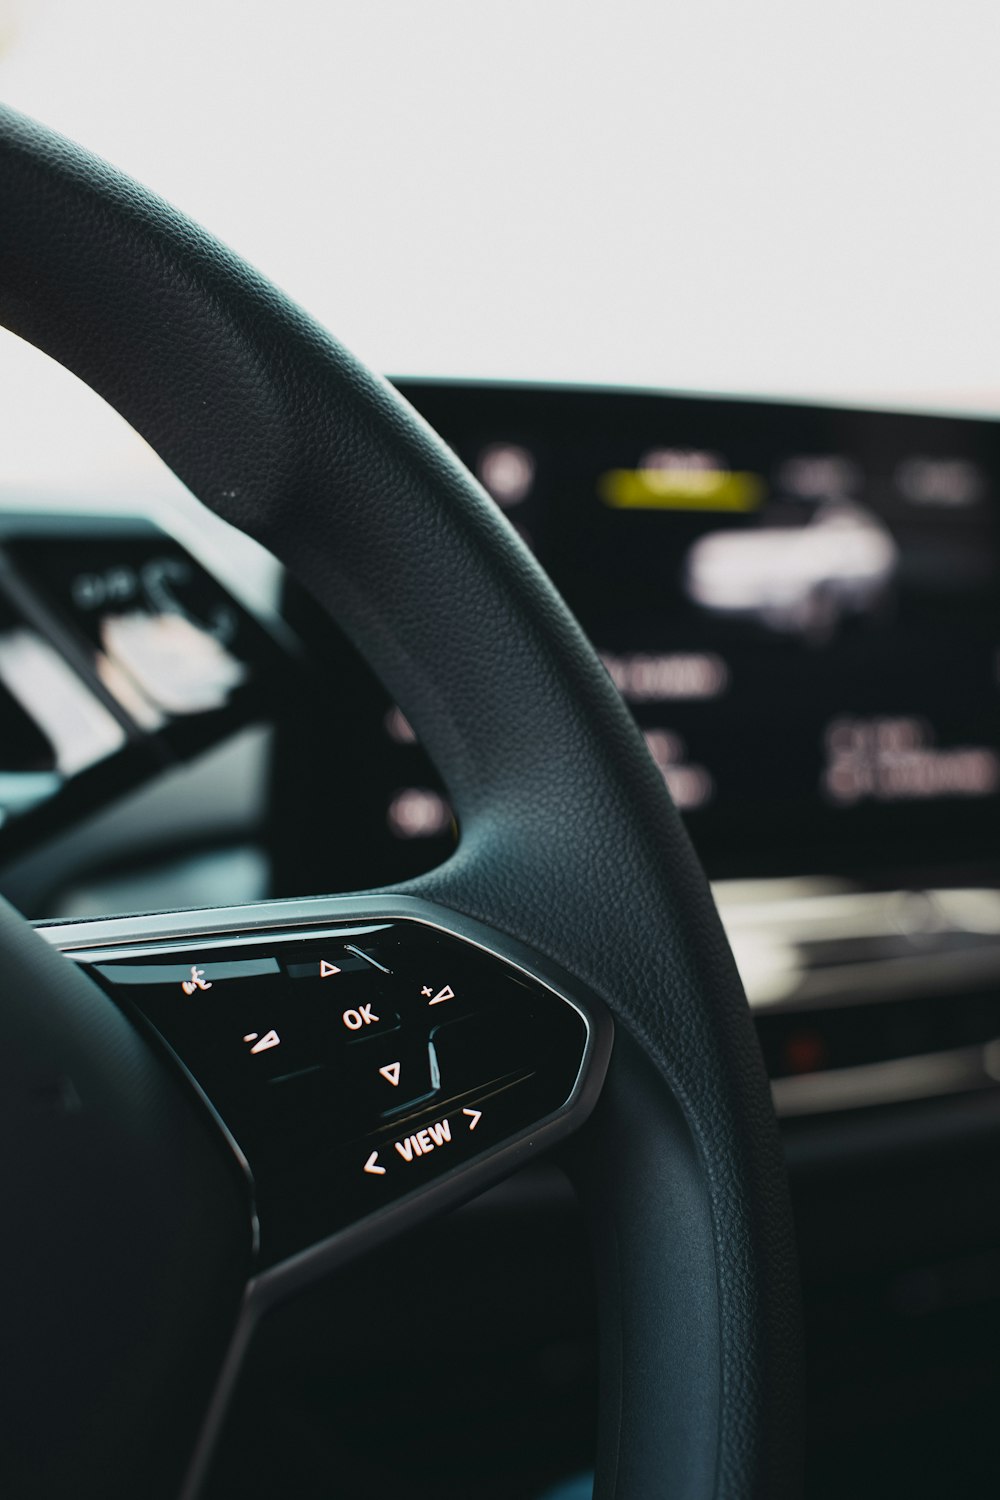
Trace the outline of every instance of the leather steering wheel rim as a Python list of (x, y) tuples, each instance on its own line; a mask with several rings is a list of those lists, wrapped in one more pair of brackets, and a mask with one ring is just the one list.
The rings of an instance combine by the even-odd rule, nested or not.
[(605, 1094), (572, 1159), (595, 1229), (602, 1330), (602, 1382), (598, 1495), (633, 1500), (656, 1496), (780, 1498), (798, 1493), (800, 1458), (800, 1329), (794, 1245), (783, 1161), (766, 1078), (745, 1000), (705, 879), (643, 743), (592, 649), (541, 570), (467, 472), (407, 404), (263, 279), (169, 207), (88, 154), (19, 116), (0, 112), (0, 322), (72, 370), (118, 409), (205, 504), (270, 548), (337, 619), (407, 714), (444, 779), (462, 831), (458, 851), (445, 865), (403, 888), (500, 929), (577, 977), (612, 1010), (618, 1031)]

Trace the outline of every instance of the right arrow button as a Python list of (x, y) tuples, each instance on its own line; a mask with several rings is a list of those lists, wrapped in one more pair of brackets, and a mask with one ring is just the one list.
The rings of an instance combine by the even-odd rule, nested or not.
[(463, 1114), (469, 1117), (469, 1128), (470, 1132), (475, 1129), (482, 1115), (482, 1111), (471, 1108), (463, 1108)]

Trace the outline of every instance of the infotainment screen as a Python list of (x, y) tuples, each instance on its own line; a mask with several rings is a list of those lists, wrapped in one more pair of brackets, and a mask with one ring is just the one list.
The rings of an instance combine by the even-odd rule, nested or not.
[(403, 383), (406, 394), (450, 442), (533, 548), (584, 625), (646, 737), (648, 747), (712, 872), (733, 874), (963, 862), (1000, 848), (1000, 552), (998, 548), (1000, 429), (994, 421), (707, 398), (547, 389)]

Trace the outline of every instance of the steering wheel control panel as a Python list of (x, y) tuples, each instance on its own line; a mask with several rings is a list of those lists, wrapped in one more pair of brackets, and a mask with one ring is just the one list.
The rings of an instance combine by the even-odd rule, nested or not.
[(89, 971), (114, 997), (145, 1019), (197, 1083), (244, 1153), (254, 1176), (263, 1260), (271, 1264), (336, 1232), (540, 1123), (570, 1100), (580, 1076), (590, 1029), (582, 1012), (537, 980), (472, 943), (415, 920), (397, 920), (241, 939), (136, 946), (107, 955), (84, 955)]

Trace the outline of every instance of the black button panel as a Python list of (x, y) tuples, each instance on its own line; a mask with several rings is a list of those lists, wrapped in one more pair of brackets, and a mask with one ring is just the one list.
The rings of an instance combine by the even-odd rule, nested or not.
[(366, 926), (332, 926), (316, 936), (282, 932), (237, 941), (212, 939), (176, 947), (158, 944), (91, 959), (87, 967), (107, 990), (146, 1019), (193, 1075), (241, 1147), (255, 1177), (263, 1259), (270, 1264), (303, 1249), (540, 1122), (563, 1106), (574, 1092), (586, 1049), (589, 1028), (581, 1012), (540, 982), (476, 945), (416, 920), (398, 919)]

